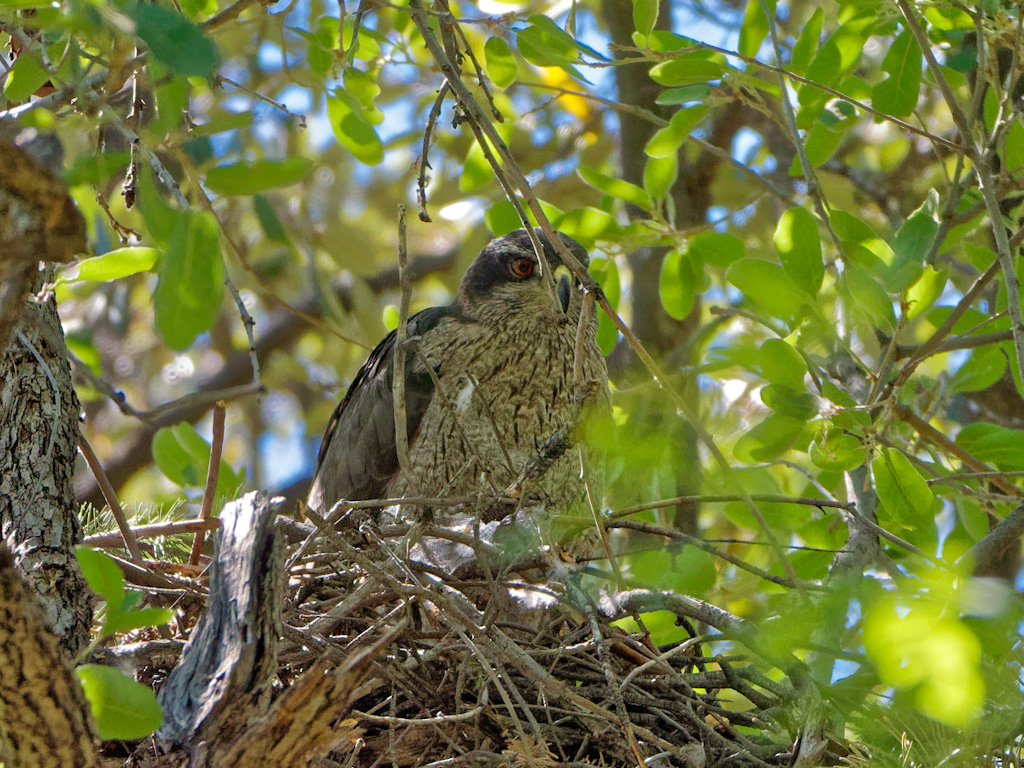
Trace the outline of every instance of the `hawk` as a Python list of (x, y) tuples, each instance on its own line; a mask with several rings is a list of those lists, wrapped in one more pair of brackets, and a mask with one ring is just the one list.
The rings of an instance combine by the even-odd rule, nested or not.
[[(555, 272), (556, 298), (546, 285), (528, 232), (524, 228), (492, 240), (469, 266), (450, 305), (425, 309), (408, 319), (405, 358), (405, 400), (411, 476), (400, 471), (396, 442), (393, 384), (397, 334), (393, 330), (373, 350), (333, 414), (322, 442), (308, 504), (324, 514), (339, 500), (461, 496), (502, 491), (518, 481), (552, 435), (571, 427), (580, 410), (579, 393), (573, 383), (578, 329), (584, 299), (580, 283), (567, 271), (548, 238), (537, 229), (547, 263)], [(522, 488), (522, 496), (558, 512), (585, 498), (582, 468), (585, 452), (573, 449), (563, 452), (537, 481)], [(583, 381), (589, 384), (588, 410), (611, 414), (606, 365), (595, 339), (597, 319), (591, 312), (579, 350)], [(560, 232), (561, 241), (584, 266), (590, 262), (584, 247)]]

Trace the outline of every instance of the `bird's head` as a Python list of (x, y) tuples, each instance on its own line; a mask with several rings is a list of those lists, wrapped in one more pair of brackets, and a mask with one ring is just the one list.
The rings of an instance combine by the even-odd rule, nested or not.
[[(555, 305), (542, 277), (543, 266), (539, 263), (527, 230), (520, 229), (490, 241), (471, 264), (461, 282), (457, 299), (465, 310), (472, 312), (477, 309), (498, 302), (511, 311), (535, 313), (543, 317), (554, 311)], [(579, 282), (563, 263), (552, 244), (539, 227), (534, 230), (542, 244), (547, 263), (553, 271), (553, 280), (563, 317), (578, 314), (582, 299)], [(577, 242), (565, 234), (557, 233), (563, 244), (585, 267), (590, 263), (587, 251)]]

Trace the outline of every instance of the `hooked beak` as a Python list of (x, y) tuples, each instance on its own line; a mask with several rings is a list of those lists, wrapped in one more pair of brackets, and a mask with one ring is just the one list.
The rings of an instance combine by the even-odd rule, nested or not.
[(568, 314), (573, 282), (571, 273), (566, 266), (560, 265), (554, 272), (554, 276), (557, 281), (557, 292), (563, 313)]

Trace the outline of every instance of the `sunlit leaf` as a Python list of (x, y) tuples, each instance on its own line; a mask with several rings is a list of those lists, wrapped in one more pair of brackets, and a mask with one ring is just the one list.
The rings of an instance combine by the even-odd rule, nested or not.
[(485, 65), (487, 73), (494, 85), (504, 89), (516, 81), (517, 74), (517, 66), (515, 58), (506, 41), (502, 37), (492, 36), (487, 41), (484, 48), (485, 58)]
[(972, 455), (973, 457), (1002, 471), (1024, 471), (1024, 431), (984, 422), (976, 422), (961, 429), (956, 438), (956, 444)]
[(732, 264), (726, 274), (726, 278), (761, 307), (772, 315), (787, 318), (797, 315), (810, 299), (810, 295), (791, 280), (781, 265), (755, 258), (744, 258)]
[(679, 251), (671, 251), (665, 257), (662, 263), (659, 281), (659, 293), (662, 305), (667, 313), (675, 319), (682, 320), (688, 315), (693, 306), (695, 298), (694, 286), (691, 266), (686, 255)]
[(140, 246), (129, 246), (110, 251), (102, 255), (79, 262), (77, 266), (77, 274), (70, 280), (105, 281), (115, 280), (137, 273), (152, 270), (160, 254), (156, 249)]
[(106, 601), (108, 610), (117, 611), (125, 599), (125, 579), (121, 570), (111, 557), (100, 550), (84, 546), (80, 546), (75, 549), (76, 558), (89, 587)]
[(731, 264), (743, 258), (746, 254), (746, 249), (742, 240), (734, 234), (723, 232), (703, 231), (691, 238), (688, 249), (691, 255), (697, 258), (703, 263), (720, 268), (726, 268)]
[(775, 0), (748, 0), (740, 30), (739, 41), (737, 50), (741, 54), (748, 57), (756, 57), (761, 45), (769, 31), (769, 20), (766, 16), (765, 7), (771, 15), (771, 19), (773, 23), (776, 5)]
[(659, 10), (659, 0), (633, 0), (633, 15), (634, 25), (637, 31), (645, 35), (651, 34), (657, 22)]
[(327, 98), (327, 112), (335, 137), (355, 158), (368, 165), (378, 165), (383, 159), (383, 145), (374, 127), (344, 99), (337, 95)]
[(803, 386), (804, 377), (807, 372), (807, 365), (802, 355), (788, 343), (780, 339), (768, 339), (761, 346), (758, 353), (761, 374), (767, 381), (799, 388)]
[(33, 53), (24, 53), (19, 55), (10, 68), (4, 83), (3, 92), (6, 99), (15, 104), (26, 101), (43, 85), (50, 79), (50, 75)]
[(856, 437), (839, 429), (831, 429), (826, 432), (816, 436), (809, 449), (809, 456), (812, 462), (820, 468), (828, 470), (844, 471), (850, 471), (864, 463), (867, 457), (863, 445)]
[(907, 30), (895, 38), (882, 63), (882, 69), (889, 77), (876, 85), (872, 92), (872, 106), (880, 112), (897, 117), (909, 116), (917, 103), (922, 73), (922, 53), (911, 32)]
[(726, 73), (727, 67), (724, 63), (706, 58), (703, 54), (682, 54), (672, 59), (656, 64), (650, 71), (650, 77), (661, 86), (676, 87), (693, 85), (719, 79)]
[(922, 476), (901, 451), (895, 448), (886, 448), (879, 457), (872, 462), (872, 471), (880, 504), (891, 520), (909, 527), (931, 518), (934, 513), (935, 499), (934, 495)]
[(821, 287), (825, 272), (822, 257), (821, 245), (815, 218), (805, 208), (791, 208), (781, 215), (774, 237), (774, 244), (787, 275), (798, 285), (812, 295), (816, 295)]
[(168, 346), (176, 350), (183, 350), (190, 346), (197, 336), (211, 327), (219, 312), (223, 292), (224, 272), (219, 240), (219, 227), (212, 215), (204, 211), (179, 214), (179, 224), (171, 234), (166, 252), (160, 262), (157, 285), (153, 297), (156, 325)]
[(626, 181), (609, 176), (586, 166), (580, 166), (578, 172), (582, 180), (589, 185), (610, 196), (633, 204), (645, 210), (653, 209), (653, 202), (649, 194), (641, 188)]
[(795, 74), (802, 75), (806, 72), (813, 55), (819, 50), (823, 18), (823, 8), (817, 7), (810, 18), (802, 27), (799, 37), (793, 47), (790, 64), (787, 69)]
[(648, 142), (644, 151), (651, 158), (663, 158), (675, 153), (708, 111), (708, 105), (697, 105), (679, 110), (672, 117), (668, 126), (659, 130)]
[(135, 681), (119, 670), (95, 664), (80, 666), (75, 670), (91, 708), (98, 736), (107, 740), (126, 740), (143, 738), (153, 733), (162, 723), (162, 712), (152, 689)]

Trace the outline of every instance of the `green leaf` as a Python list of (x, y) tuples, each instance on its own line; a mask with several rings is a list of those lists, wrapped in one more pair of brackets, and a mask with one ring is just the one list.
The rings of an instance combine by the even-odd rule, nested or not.
[(485, 69), (493, 84), (500, 88), (506, 88), (515, 82), (518, 73), (516, 60), (507, 42), (502, 37), (492, 36), (487, 41), (484, 48), (485, 58)]
[(397, 328), (400, 320), (400, 311), (398, 307), (393, 304), (386, 304), (382, 313), (382, 320), (385, 327), (389, 332)]
[(1024, 431), (1012, 429), (984, 422), (976, 422), (961, 429), (956, 438), (956, 444), (982, 462), (995, 466), (998, 470), (1006, 472), (1024, 470)]
[(151, 270), (156, 263), (160, 252), (153, 248), (138, 246), (131, 246), (113, 250), (99, 256), (81, 261), (77, 266), (77, 274), (67, 281), (99, 281), (108, 282), (134, 274)]
[(249, 195), (277, 188), (290, 186), (303, 180), (311, 173), (314, 167), (313, 161), (305, 157), (293, 156), (281, 161), (261, 160), (249, 163), (219, 166), (208, 171), (205, 182), (209, 189), (219, 195)]
[(871, 326), (890, 331), (895, 327), (895, 318), (891, 297), (867, 270), (856, 265), (852, 265), (847, 268), (842, 277), (839, 288), (848, 310), (859, 316)]
[(733, 263), (745, 257), (746, 253), (744, 242), (734, 234), (716, 232), (708, 230), (697, 234), (690, 239), (688, 249), (690, 254), (705, 264), (721, 268), (726, 268)]
[(327, 98), (327, 111), (333, 132), (341, 145), (347, 149), (356, 159), (368, 165), (378, 165), (383, 159), (383, 145), (375, 129), (360, 112), (356, 111), (350, 103), (336, 94)]
[(162, 194), (162, 187), (158, 186), (155, 176), (147, 167), (139, 176), (139, 189), (137, 197), (137, 204), (152, 240), (158, 244), (162, 249), (166, 249), (174, 232), (181, 228), (182, 222), (182, 214), (166, 202)]
[(907, 319), (912, 319), (931, 308), (934, 303), (943, 293), (948, 277), (948, 270), (937, 271), (929, 265), (924, 267), (923, 273), (916, 283), (908, 290), (907, 297), (909, 307), (907, 311)]
[(587, 166), (580, 166), (577, 173), (585, 183), (607, 195), (635, 205), (644, 210), (651, 210), (654, 206), (650, 195), (643, 189), (626, 181), (609, 176)]
[(219, 62), (219, 54), (211, 36), (204, 34), (203, 30), (180, 14), (158, 5), (139, 1), (128, 12), (135, 22), (137, 35), (146, 45), (154, 57), (178, 75), (210, 78)]
[(938, 211), (939, 206), (938, 193), (932, 189), (926, 200), (904, 223), (893, 238), (891, 245), (894, 257), (885, 275), (886, 288), (892, 293), (902, 293), (915, 284), (923, 272), (923, 261), (939, 232)]
[(807, 70), (813, 56), (819, 50), (823, 18), (823, 8), (818, 7), (807, 22), (803, 26), (798, 39), (794, 45), (788, 70), (802, 76)]
[(678, 178), (678, 153), (671, 153), (667, 157), (661, 158), (650, 157), (645, 164), (644, 173), (644, 188), (654, 200), (660, 200), (666, 197)]
[(824, 278), (824, 267), (821, 247), (816, 220), (810, 212), (803, 208), (792, 208), (783, 213), (779, 221), (774, 237), (774, 244), (787, 275), (799, 286), (812, 295), (816, 295), (820, 289)]
[(264, 233), (269, 241), (280, 243), (288, 243), (289, 239), (282, 223), (271, 203), (265, 196), (257, 194), (253, 196), (253, 207)]
[(80, 546), (75, 549), (75, 554), (84, 576), (91, 589), (102, 597), (107, 602), (107, 610), (116, 612), (122, 604), (125, 598), (125, 579), (123, 573), (113, 559), (100, 550), (84, 546)]
[(802, 388), (807, 366), (803, 356), (791, 345), (784, 340), (775, 338), (766, 340), (760, 347), (758, 355), (762, 377), (772, 383), (787, 385), (797, 388)]
[(796, 387), (785, 384), (768, 384), (760, 390), (760, 397), (763, 403), (778, 414), (799, 420), (808, 421), (818, 414), (818, 407), (816, 398), (804, 388), (801, 381), (800, 386)]
[(559, 67), (578, 79), (587, 82), (574, 66), (578, 55), (577, 44), (573, 37), (562, 29), (549, 17), (539, 14), (529, 17), (530, 26), (517, 32), (517, 44), (520, 52), (527, 61), (537, 66), (546, 67)]
[(910, 115), (917, 104), (922, 73), (922, 53), (911, 32), (908, 30), (897, 36), (882, 62), (882, 70), (889, 76), (872, 89), (872, 106), (880, 112), (897, 117), (904, 117)]
[(726, 272), (726, 279), (734, 285), (761, 307), (775, 316), (789, 318), (797, 315), (809, 300), (809, 295), (792, 281), (780, 265), (755, 258), (744, 258), (734, 263)]
[(669, 87), (679, 87), (706, 83), (710, 81), (720, 79), (725, 73), (728, 68), (723, 62), (708, 59), (702, 52), (693, 52), (679, 55), (667, 61), (658, 64), (651, 68), (650, 77), (658, 84)]
[(1017, 175), (1024, 166), (1024, 124), (1018, 120), (1014, 120), (1010, 124), (1005, 134), (1003, 152), (1003, 171), (1011, 175)]
[(657, 22), (659, 10), (659, 0), (633, 0), (633, 18), (635, 29), (639, 32), (645, 35), (649, 35), (654, 29)]
[(19, 55), (10, 69), (5, 80), (3, 92), (6, 99), (15, 104), (21, 103), (28, 100), (40, 87), (50, 80), (49, 74), (35, 54), (31, 52), (25, 52)]
[(668, 126), (659, 130), (648, 142), (644, 151), (650, 158), (663, 158), (676, 153), (679, 148), (688, 137), (692, 131), (708, 112), (709, 107), (704, 104), (678, 110), (672, 117)]
[(694, 283), (692, 273), (692, 266), (688, 258), (680, 251), (670, 251), (663, 260), (659, 280), (659, 293), (662, 305), (667, 313), (672, 317), (678, 320), (684, 319), (692, 309), (695, 298)]
[(224, 272), (219, 241), (219, 227), (212, 214), (203, 211), (179, 214), (179, 224), (171, 234), (166, 253), (160, 263), (158, 283), (153, 297), (156, 325), (168, 346), (176, 350), (183, 350), (190, 346), (196, 337), (211, 327), (219, 312), (223, 290)]
[(950, 392), (954, 394), (981, 391), (993, 386), (1002, 376), (1006, 369), (1006, 358), (1001, 349), (995, 346), (974, 349), (965, 363), (957, 370), (950, 383)]
[(508, 199), (502, 199), (485, 212), (485, 222), (491, 234), (495, 237), (510, 233), (522, 226), (519, 216), (513, 204)]
[(663, 91), (656, 98), (656, 104), (664, 106), (673, 106), (695, 101), (700, 101), (706, 99), (711, 93), (711, 87), (706, 84), (699, 84), (678, 88), (674, 88)]
[[(164, 427), (159, 429), (154, 436), (152, 447), (154, 460), (161, 472), (171, 481), (182, 486), (201, 487), (205, 485), (211, 453), (211, 446), (187, 423), (181, 423), (171, 427)], [(243, 480), (241, 473), (236, 473), (222, 457), (216, 492), (222, 494), (236, 490)]]
[[(738, 47), (738, 53), (748, 57), (755, 57), (759, 51), (762, 43), (769, 32), (769, 20), (766, 16), (761, 0), (748, 0), (741, 26)], [(776, 0), (766, 0), (765, 4), (772, 16), (773, 23), (776, 7)]]
[[(840, 147), (845, 134), (845, 124), (839, 129), (819, 120), (812, 127), (805, 140), (805, 150), (808, 161), (812, 168), (818, 168), (830, 159)], [(792, 176), (800, 176), (801, 172), (798, 159), (794, 168), (789, 171)]]
[(743, 433), (735, 445), (733, 452), (737, 459), (746, 463), (764, 462), (774, 460), (799, 443), (806, 430), (806, 422), (778, 414), (771, 414), (759, 424)]
[(123, 740), (140, 739), (150, 735), (160, 727), (163, 717), (154, 693), (149, 687), (137, 682), (118, 670), (101, 665), (89, 664), (79, 667), (75, 670), (91, 708), (99, 738), (107, 740)]
[[(621, 228), (614, 216), (607, 212), (593, 207), (580, 207), (567, 211), (552, 222), (556, 229), (570, 236), (588, 249), (592, 248), (598, 239), (613, 237), (617, 235)], [(517, 224), (513, 229), (521, 225)]]
[[(935, 601), (910, 600), (888, 595), (867, 610), (863, 624), (863, 640), (866, 653), (877, 669), (882, 682), (899, 690), (913, 691), (913, 703), (925, 714), (940, 723), (959, 729), (975, 725), (982, 714), (985, 697), (985, 682), (979, 670), (982, 654), (981, 644), (971, 629), (952, 612)], [(958, 670), (955, 675), (948, 674), (951, 668)]]
[(201, 466), (178, 440), (171, 427), (163, 427), (158, 430), (154, 436), (152, 443), (152, 453), (155, 463), (165, 477), (177, 484), (183, 486), (199, 486), (204, 480), (206, 468)]
[(174, 612), (166, 608), (149, 607), (117, 614), (117, 615), (109, 618), (104, 627), (104, 635), (128, 632), (140, 628), (168, 624), (174, 617)]
[(849, 471), (863, 464), (867, 458), (864, 447), (856, 437), (839, 429), (830, 429), (823, 434), (819, 434), (811, 445), (809, 451), (809, 457), (816, 466), (822, 469), (834, 471)]
[(894, 448), (886, 448), (879, 457), (872, 462), (872, 471), (880, 504), (891, 519), (903, 526), (912, 527), (930, 520), (933, 516), (935, 504), (935, 497), (925, 480), (901, 451)]
[[(615, 260), (598, 256), (592, 260), (588, 270), (593, 278), (597, 281), (612, 307), (617, 309), (621, 292), (619, 272)], [(603, 354), (608, 355), (614, 348), (618, 338), (618, 331), (613, 322), (604, 312), (598, 312), (598, 321), (597, 342)]]

